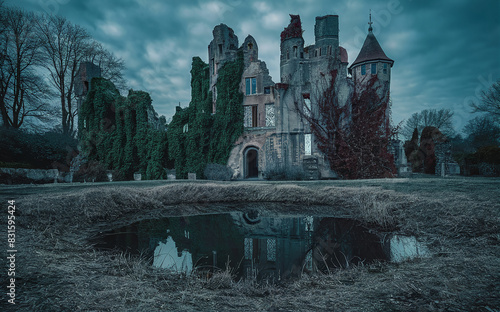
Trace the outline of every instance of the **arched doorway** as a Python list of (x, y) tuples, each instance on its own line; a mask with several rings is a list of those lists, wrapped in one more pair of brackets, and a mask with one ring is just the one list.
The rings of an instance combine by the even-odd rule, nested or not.
[(254, 147), (250, 147), (246, 149), (245, 154), (245, 178), (257, 178), (258, 176), (258, 149)]

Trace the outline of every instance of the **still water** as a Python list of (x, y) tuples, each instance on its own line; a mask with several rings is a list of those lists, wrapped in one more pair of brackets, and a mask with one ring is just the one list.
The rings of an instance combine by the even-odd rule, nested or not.
[(411, 237), (404, 237), (375, 233), (365, 228), (356, 220), (326, 217), (300, 216), (262, 217), (255, 212), (251, 213), (235, 212), (231, 213), (176, 217), (142, 221), (117, 229), (102, 233), (90, 240), (97, 249), (117, 249), (133, 254), (141, 254), (149, 257), (153, 266), (188, 274), (194, 271), (215, 271), (230, 268), (237, 279), (246, 278), (275, 281), (299, 275), (305, 272), (328, 272), (362, 263), (366, 264), (375, 260), (384, 261), (402, 261), (425, 254), (425, 250)]

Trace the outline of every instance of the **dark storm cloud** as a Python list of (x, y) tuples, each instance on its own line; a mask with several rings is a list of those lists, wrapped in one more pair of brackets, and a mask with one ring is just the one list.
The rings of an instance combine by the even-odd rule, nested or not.
[[(26, 0), (17, 4), (33, 11), (49, 11), (65, 16), (74, 23), (87, 28), (91, 34), (111, 51), (125, 60), (127, 67), (126, 77), (131, 88), (150, 91), (156, 111), (171, 118), (177, 104), (188, 105), (190, 98), (190, 69), (193, 56), (199, 56), (207, 62), (207, 47), (212, 37), (212, 28), (222, 22), (233, 28), (241, 44), (247, 35), (251, 34), (256, 40), (259, 47), (259, 58), (266, 62), (274, 81), (279, 83), (279, 57), (280, 33), (289, 22), (289, 14), (301, 14), (306, 45), (314, 42), (314, 17), (338, 13), (340, 21), (340, 44), (347, 49), (351, 63), (359, 52), (367, 33), (368, 14), (371, 8), (374, 32), (386, 54), (395, 61), (391, 85), (394, 121), (398, 122), (423, 109), (430, 108), (449, 108), (455, 111), (455, 123), (459, 131), (470, 117), (467, 101), (477, 98), (478, 93), (500, 78), (500, 27), (497, 17), (500, 7), (500, 1), (416, 1), (412, 0), (356, 1), (298, 0), (282, 2), (229, 0), (211, 1), (177, 1), (143, 0), (110, 1), (98, 0), (79, 1), (74, 0)], [(15, 1), (5, 1), (8, 6)]]

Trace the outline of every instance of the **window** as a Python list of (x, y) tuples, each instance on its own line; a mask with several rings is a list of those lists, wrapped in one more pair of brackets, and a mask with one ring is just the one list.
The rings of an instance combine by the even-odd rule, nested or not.
[(298, 51), (297, 46), (294, 46), (293, 49), (294, 56), (296, 59), (298, 55)]
[(184, 124), (183, 129), (183, 133), (187, 133), (188, 131), (188, 124), (186, 124), (188, 123)]
[(307, 155), (311, 155), (312, 153), (311, 136), (310, 132), (309, 134), (304, 135), (305, 142), (304, 146), (305, 150), (304, 154)]
[(264, 87), (264, 94), (271, 94), (271, 87)]
[(302, 52), (300, 52), (300, 58), (304, 58), (304, 53)]
[(287, 48), (286, 57), (287, 61), (290, 57), (289, 54), (289, 50)]
[(318, 52), (316, 49), (314, 52), (314, 57), (317, 57), (318, 56)]
[(249, 95), (256, 94), (256, 78), (247, 78), (245, 79), (246, 89), (246, 95)]
[(332, 55), (332, 46), (328, 46), (328, 55)]
[(373, 75), (377, 73), (377, 64), (375, 63), (376, 64), (371, 64), (371, 74)]
[(249, 106), (244, 106), (244, 127), (249, 128), (258, 126), (258, 122), (257, 107), (256, 105), (247, 105)]
[(320, 47), (319, 52), (319, 56), (323, 55), (322, 54), (322, 49)]
[(222, 50), (223, 52), (222, 45), (223, 44), (219, 44), (218, 46), (219, 50), (219, 55), (222, 55)]
[(385, 74), (387, 74), (387, 63), (384, 63), (383, 72)]
[(266, 113), (266, 127), (274, 127), (275, 125), (275, 110), (274, 103), (270, 103), (265, 105)]
[(250, 107), (252, 107), (252, 127), (257, 127), (258, 125), (258, 121), (257, 106), (255, 105)]
[(304, 100), (305, 108), (304, 106), (303, 111), (305, 116), (310, 117), (312, 116), (311, 111), (311, 100), (309, 98), (305, 98)]
[(361, 67), (361, 75), (365, 75), (366, 73), (366, 66), (364, 63)]

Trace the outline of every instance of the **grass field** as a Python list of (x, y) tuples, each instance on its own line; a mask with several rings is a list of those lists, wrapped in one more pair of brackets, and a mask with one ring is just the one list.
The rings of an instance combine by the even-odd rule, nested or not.
[[(452, 177), (444, 179), (419, 175), (414, 178), (352, 181), (273, 182), (261, 181), (216, 182), (210, 181), (147, 181), (114, 183), (0, 186), (0, 195), (3, 211), (7, 211), (7, 200), (16, 200), (16, 306), (9, 304), (5, 294), (0, 304), (3, 311), (263, 311), (500, 311), (500, 179)], [(86, 240), (98, 232), (150, 218), (220, 212), (245, 211), (255, 209), (266, 215), (292, 215), (303, 214), (355, 218), (370, 228), (415, 236), (430, 248), (431, 256), (402, 263), (379, 263), (355, 267), (324, 275), (306, 276), (274, 285), (257, 284), (251, 281), (232, 281), (227, 271), (207, 279), (196, 275), (183, 276), (150, 267), (146, 260), (114, 252), (95, 251)], [(7, 241), (5, 237), (0, 242), (1, 250), (7, 250)], [(7, 274), (7, 263), (5, 259), (5, 264), (1, 274), (3, 282)]]

